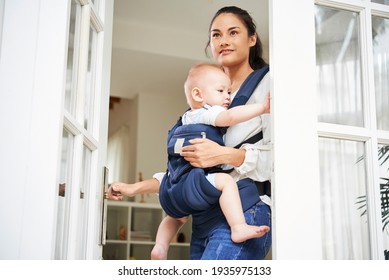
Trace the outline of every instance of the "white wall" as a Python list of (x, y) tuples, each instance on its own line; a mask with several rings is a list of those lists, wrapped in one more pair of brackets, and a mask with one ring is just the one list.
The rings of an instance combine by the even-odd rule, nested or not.
[[(137, 173), (142, 171), (144, 179), (151, 178), (155, 172), (166, 171), (167, 155), (166, 149), (167, 145), (167, 134), (169, 129), (175, 124), (179, 117), (188, 107), (185, 99), (184, 92), (176, 94), (166, 95), (143, 93), (138, 97), (138, 125), (137, 148)], [(153, 195), (149, 195), (146, 199), (157, 202), (158, 198)]]
[(136, 136), (138, 124), (137, 107), (137, 99), (126, 99), (122, 98), (119, 103), (115, 103), (113, 108), (109, 110), (109, 118), (108, 137), (112, 136), (116, 132), (118, 132), (124, 125), (127, 129), (125, 130), (128, 131), (128, 138), (129, 142), (128, 145), (129, 151), (127, 155), (125, 155), (128, 161), (127, 164), (128, 164), (126, 173), (122, 180), (126, 182), (134, 182), (138, 179), (135, 172), (136, 166), (136, 147), (137, 149), (136, 141), (137, 137)]

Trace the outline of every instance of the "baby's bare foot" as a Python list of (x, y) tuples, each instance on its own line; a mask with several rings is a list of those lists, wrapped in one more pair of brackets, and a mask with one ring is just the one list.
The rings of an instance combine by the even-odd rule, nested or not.
[(241, 224), (243, 225), (238, 225), (231, 228), (231, 237), (232, 241), (236, 243), (240, 243), (245, 241), (249, 239), (262, 237), (266, 233), (271, 229), (267, 226), (253, 226), (246, 224)]

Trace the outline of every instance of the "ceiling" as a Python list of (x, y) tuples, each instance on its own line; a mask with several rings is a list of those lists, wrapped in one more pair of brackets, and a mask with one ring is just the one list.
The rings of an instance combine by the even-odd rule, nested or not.
[(111, 96), (132, 99), (138, 94), (146, 93), (157, 94), (182, 94), (184, 80), (191, 65), (196, 62), (209, 60), (205, 54), (205, 48), (208, 38), (208, 30), (210, 22), (215, 12), (223, 6), (236, 5), (248, 11), (253, 17), (257, 25), (257, 31), (264, 46), (264, 56), (267, 57), (268, 51), (268, 0), (242, 0), (236, 1), (222, 0), (114, 0), (113, 38), (111, 76)]

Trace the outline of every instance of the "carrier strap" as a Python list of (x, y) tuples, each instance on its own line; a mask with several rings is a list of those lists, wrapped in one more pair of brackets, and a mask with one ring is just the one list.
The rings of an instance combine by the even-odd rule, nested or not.
[(243, 83), (237, 93), (229, 107), (230, 108), (237, 106), (246, 104), (248, 100), (251, 96), (255, 89), (259, 83), (268, 72), (269, 70), (269, 66), (267, 65), (263, 67), (252, 72)]

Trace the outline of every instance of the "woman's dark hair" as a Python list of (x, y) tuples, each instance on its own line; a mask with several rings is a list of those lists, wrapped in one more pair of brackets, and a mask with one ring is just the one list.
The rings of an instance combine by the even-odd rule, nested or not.
[[(210, 32), (211, 27), (215, 19), (221, 14), (228, 13), (236, 15), (244, 24), (248, 31), (248, 35), (251, 36), (256, 35), (256, 44), (250, 48), (249, 59), (249, 63), (251, 67), (255, 70), (267, 65), (267, 64), (262, 57), (263, 49), (262, 44), (256, 31), (256, 25), (254, 21), (247, 11), (242, 9), (235, 6), (228, 6), (222, 8), (216, 12), (210, 24), (209, 31)], [(205, 49), (207, 56), (208, 54), (208, 48), (210, 45), (210, 35), (209, 39)]]

